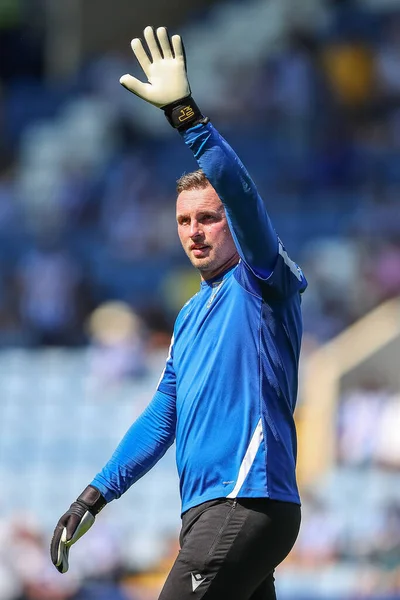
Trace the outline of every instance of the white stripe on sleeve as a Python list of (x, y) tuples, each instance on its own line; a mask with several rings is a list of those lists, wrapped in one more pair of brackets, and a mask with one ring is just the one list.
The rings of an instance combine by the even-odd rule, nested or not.
[(166, 359), (166, 363), (164, 368), (158, 381), (156, 388), (159, 386), (164, 376), (166, 369), (167, 364), (171, 357), (173, 345), (174, 343), (174, 335), (172, 335), (172, 336), (168, 352), (168, 355)]
[(281, 242), (279, 240), (279, 253), (283, 259), (285, 263), (289, 268), (291, 272), (295, 275), (298, 280), (300, 281), (302, 280), (301, 273), (299, 268), (294, 261), (291, 260), (283, 246)]

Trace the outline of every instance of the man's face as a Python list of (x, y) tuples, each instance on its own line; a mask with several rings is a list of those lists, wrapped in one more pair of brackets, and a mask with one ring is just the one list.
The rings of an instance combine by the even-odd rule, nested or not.
[(204, 280), (213, 278), (238, 262), (239, 258), (226, 218), (224, 207), (213, 187), (210, 185), (203, 189), (186, 190), (180, 193), (177, 199), (176, 215), (178, 227), (178, 234), (183, 247), (193, 266), (199, 270)]

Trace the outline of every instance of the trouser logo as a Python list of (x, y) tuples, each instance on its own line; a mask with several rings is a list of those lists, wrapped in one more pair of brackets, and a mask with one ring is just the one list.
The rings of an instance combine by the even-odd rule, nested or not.
[(193, 592), (207, 579), (201, 575), (202, 574), (196, 573), (191, 573), (192, 587)]

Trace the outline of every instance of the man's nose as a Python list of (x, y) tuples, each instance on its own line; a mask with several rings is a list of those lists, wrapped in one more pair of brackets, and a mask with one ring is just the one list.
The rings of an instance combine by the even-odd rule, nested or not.
[(190, 229), (190, 235), (192, 238), (195, 237), (202, 235), (200, 225), (196, 220), (192, 220), (191, 222)]

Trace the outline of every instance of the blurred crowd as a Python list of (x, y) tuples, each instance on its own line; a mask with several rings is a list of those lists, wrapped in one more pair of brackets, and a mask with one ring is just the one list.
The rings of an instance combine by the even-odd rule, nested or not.
[(374, 467), (395, 471), (400, 471), (400, 439), (398, 433), (400, 425), (400, 398), (390, 390), (370, 382), (364, 382), (364, 384), (343, 394), (339, 405), (338, 422), (338, 459), (340, 463), (359, 469), (366, 469)]
[[(163, 140), (144, 135), (134, 118), (135, 100), (118, 87), (118, 75), (132, 69), (132, 58), (114, 54), (91, 58), (71, 80), (50, 83), (45, 78), (39, 21), (4, 9), (0, 14), (0, 44), (7, 59), (0, 66), (0, 124), (2, 145), (0, 168), (0, 345), (80, 345), (89, 342), (85, 322), (94, 309), (108, 300), (125, 300), (144, 321), (150, 332), (169, 332), (180, 305), (197, 287), (177, 240), (174, 222), (174, 180), (193, 166), (176, 136)], [(334, 2), (322, 27), (314, 31), (291, 30), (285, 43), (249, 69), (225, 71), (231, 90), (222, 110), (210, 115), (239, 152), (255, 179), (281, 238), (311, 283), (304, 298), (305, 332), (316, 345), (330, 338), (381, 301), (400, 293), (399, 155), (400, 151), (400, 14), (367, 12), (353, 2)], [(73, 134), (72, 114), (78, 131)], [(9, 6), (25, 5), (10, 1)]]
[[(110, 55), (91, 58), (70, 81), (48, 82), (45, 72), (42, 23), (32, 4), (12, 0), (0, 3), (0, 83), (0, 347), (91, 346), (91, 369), (107, 383), (125, 376), (141, 377), (146, 371), (146, 353), (154, 347), (167, 346), (174, 318), (181, 305), (198, 288), (198, 277), (190, 268), (176, 238), (174, 220), (175, 179), (195, 165), (185, 160), (177, 138), (160, 139), (148, 137), (129, 114), (135, 99), (120, 100), (117, 77), (131, 69), (125, 56)], [(292, 29), (285, 43), (251, 68), (226, 71), (231, 91), (222, 109), (209, 116), (238, 150), (254, 178), (281, 238), (310, 281), (303, 301), (306, 351), (321, 345), (383, 301), (400, 295), (400, 13), (365, 11), (358, 2), (331, 2), (325, 23), (316, 31)], [(338, 596), (351, 588), (355, 600), (380, 592), (388, 600), (400, 597), (400, 503), (389, 496), (379, 511), (374, 504), (360, 531), (348, 527), (355, 515), (333, 510), (328, 500), (310, 491), (304, 498), (303, 525), (298, 544), (281, 572), (300, 587), (304, 576), (324, 567)], [(149, 600), (155, 598), (177, 547), (172, 541), (164, 559), (149, 573), (136, 572), (123, 561), (123, 541), (99, 526), (95, 572), (85, 571), (85, 560), (75, 576), (59, 577), (47, 560), (47, 540), (25, 515), (22, 520), (0, 522), (0, 600)], [(377, 468), (394, 477), (400, 466), (399, 400), (391, 391), (361, 387), (343, 394), (338, 421), (338, 463), (355, 483), (367, 468)], [(92, 124), (76, 142), (67, 139), (72, 107)], [(37, 168), (40, 160), (53, 165), (45, 175)], [(357, 497), (343, 498), (343, 505), (357, 506)], [(54, 156), (68, 142), (68, 151)]]

